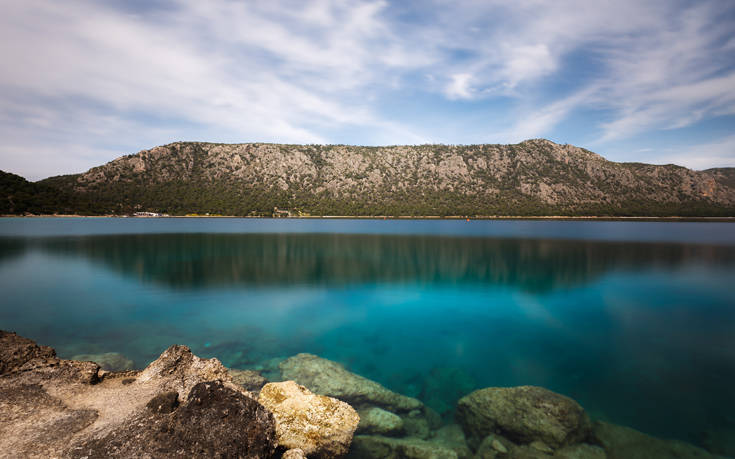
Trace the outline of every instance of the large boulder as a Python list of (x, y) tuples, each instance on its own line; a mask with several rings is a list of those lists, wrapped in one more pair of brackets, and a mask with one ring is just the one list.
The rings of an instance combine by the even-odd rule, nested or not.
[(720, 456), (712, 455), (703, 449), (684, 442), (673, 440), (664, 440), (647, 435), (630, 428), (599, 421), (594, 423), (593, 430), (594, 441), (603, 447), (608, 459), (633, 459), (656, 458), (703, 459), (709, 459)]
[(285, 380), (293, 380), (309, 389), (315, 393), (337, 398), (344, 401), (357, 408), (369, 406), (377, 406), (395, 413), (408, 412), (424, 407), (419, 400), (396, 393), (373, 381), (348, 371), (341, 364), (310, 354), (301, 353), (280, 363), (281, 377)]
[(522, 386), (510, 388), (488, 388), (475, 391), (459, 400), (456, 415), (466, 434), (475, 442), (493, 433), (499, 433), (516, 443), (523, 444), (540, 441), (554, 449), (585, 440), (590, 432), (590, 421), (583, 408), (572, 399), (540, 387), (532, 386)]
[(376, 458), (395, 459), (458, 459), (457, 453), (453, 450), (442, 445), (435, 443), (410, 437), (404, 438), (397, 438), (368, 435), (357, 435), (354, 439), (353, 444), (348, 457), (352, 459), (372, 459)]
[(158, 403), (148, 403), (149, 409), (133, 417), (104, 436), (90, 439), (74, 446), (72, 450), (80, 456), (98, 457), (233, 457), (257, 459), (270, 457), (276, 450), (276, 439), (275, 422), (272, 414), (254, 400), (218, 381), (197, 383), (188, 395), (188, 401), (168, 415), (157, 409)]
[(279, 445), (287, 449), (301, 449), (308, 458), (336, 458), (344, 456), (348, 451), (355, 431), (360, 420), (356, 411), (346, 403), (330, 397), (314, 394), (305, 387), (291, 381), (266, 384), (260, 391), (259, 402), (274, 415), (276, 422), (276, 429)]

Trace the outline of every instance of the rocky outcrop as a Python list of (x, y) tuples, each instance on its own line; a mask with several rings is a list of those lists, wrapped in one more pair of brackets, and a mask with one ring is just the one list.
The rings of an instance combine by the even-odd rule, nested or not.
[(8, 457), (108, 457), (112, 455), (134, 457), (152, 456), (161, 457), (201, 456), (221, 454), (234, 457), (268, 457), (275, 449), (275, 422), (271, 414), (240, 386), (232, 383), (226, 370), (217, 359), (204, 360), (196, 358), (186, 346), (172, 346), (142, 372), (107, 373), (95, 363), (58, 359), (51, 348), (43, 347), (12, 333), (0, 332), (0, 452)]
[(578, 443), (588, 436), (590, 429), (590, 421), (583, 408), (574, 400), (540, 387), (530, 386), (508, 388), (487, 388), (476, 391), (459, 400), (456, 416), (468, 436), (476, 441), (494, 433), (499, 433), (516, 443), (525, 444), (540, 440), (554, 450), (570, 444)]
[(72, 356), (70, 360), (83, 361), (91, 361), (99, 365), (103, 370), (116, 372), (134, 370), (134, 362), (119, 353), (109, 352), (110, 353), (92, 354), (81, 354)]
[(306, 388), (291, 381), (276, 383), (269, 383), (260, 390), (259, 402), (275, 416), (278, 444), (286, 449), (301, 449), (307, 457), (322, 458), (339, 458), (347, 454), (356, 428), (360, 420), (356, 411), (346, 403), (330, 397), (314, 394)]
[[(154, 404), (148, 403), (149, 409), (133, 416), (103, 436), (92, 438), (77, 444), (70, 448), (73, 456), (95, 458), (118, 457), (233, 457), (257, 459), (272, 457), (276, 447), (275, 421), (272, 414), (252, 399), (218, 381), (196, 383), (188, 395), (186, 403), (177, 408), (164, 402), (165, 409), (160, 411), (159, 396)], [(169, 392), (163, 401), (175, 396), (176, 392)]]
[(393, 392), (378, 383), (348, 371), (341, 364), (310, 354), (302, 353), (283, 361), (280, 365), (282, 380), (293, 380), (300, 384), (305, 386), (315, 393), (340, 399), (359, 409), (363, 407), (375, 406), (383, 408), (394, 413), (409, 412), (413, 410), (422, 409), (423, 405), (419, 400)]
[(54, 359), (56, 355), (53, 349), (47, 346), (39, 346), (31, 340), (20, 336), (12, 332), (8, 332), (0, 330), (0, 375), (4, 374), (19, 368), (28, 362), (34, 360), (43, 360)]

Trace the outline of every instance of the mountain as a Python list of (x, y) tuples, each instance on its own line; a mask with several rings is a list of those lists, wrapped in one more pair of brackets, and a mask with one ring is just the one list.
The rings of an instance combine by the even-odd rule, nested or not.
[(0, 170), (0, 215), (41, 214), (61, 213), (66, 214), (90, 211), (94, 211), (93, 206), (86, 195), (77, 193), (72, 190), (62, 190), (44, 183), (33, 183), (20, 176)]
[(81, 174), (48, 178), (36, 184), (75, 198), (73, 205), (86, 206), (91, 213), (128, 213), (135, 210), (161, 212), (172, 214), (205, 213), (236, 215), (270, 215), (274, 207), (316, 215), (552, 215), (735, 216), (735, 168), (695, 171), (679, 166), (612, 162), (585, 149), (541, 139), (534, 139), (511, 145), (436, 145), (369, 147), (337, 145), (228, 144), (178, 142), (125, 156)]

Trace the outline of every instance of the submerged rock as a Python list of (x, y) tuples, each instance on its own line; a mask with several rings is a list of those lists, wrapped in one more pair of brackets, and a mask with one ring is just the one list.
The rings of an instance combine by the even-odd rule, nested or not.
[(377, 407), (364, 408), (358, 411), (360, 421), (357, 429), (357, 433), (364, 434), (397, 435), (403, 433), (404, 424), (403, 419), (399, 416), (395, 414)]
[(358, 435), (354, 437), (353, 444), (348, 457), (354, 459), (371, 459), (376, 458), (399, 459), (458, 459), (457, 453), (451, 449), (438, 444), (427, 441), (414, 438), (397, 438), (368, 435)]
[(598, 421), (593, 425), (593, 437), (604, 449), (608, 459), (676, 458), (685, 459), (708, 459), (718, 457), (710, 454), (706, 450), (687, 443), (675, 440), (665, 440), (646, 435), (631, 428)]
[(308, 457), (323, 458), (336, 458), (344, 456), (348, 451), (355, 431), (360, 420), (356, 411), (346, 403), (330, 397), (314, 394), (306, 388), (291, 381), (276, 383), (269, 383), (260, 390), (259, 402), (274, 415), (276, 422), (276, 430), (279, 445), (287, 449), (300, 448)]
[(348, 371), (341, 364), (310, 354), (301, 353), (280, 363), (281, 376), (285, 380), (293, 380), (318, 394), (334, 397), (344, 401), (357, 408), (368, 406), (377, 406), (395, 413), (408, 412), (412, 410), (420, 409), (424, 406), (419, 400), (396, 393), (384, 387), (378, 383)]
[(590, 429), (590, 421), (582, 407), (572, 399), (540, 387), (530, 386), (521, 386), (510, 388), (487, 388), (476, 391), (459, 400), (456, 416), (468, 436), (476, 442), (493, 433), (500, 433), (515, 443), (526, 444), (538, 440), (555, 449), (581, 441), (588, 436)]
[(83, 361), (91, 361), (99, 365), (103, 370), (115, 372), (133, 370), (134, 368), (134, 362), (119, 353), (111, 352), (110, 353), (92, 354), (81, 354), (73, 356), (70, 360)]
[(435, 432), (434, 436), (431, 440), (431, 442), (452, 450), (456, 453), (459, 459), (470, 459), (473, 455), (467, 444), (464, 433), (458, 424), (450, 424), (439, 429)]
[(261, 373), (255, 370), (227, 369), (234, 383), (242, 386), (247, 390), (251, 392), (257, 392), (270, 381), (261, 375)]
[(568, 446), (556, 451), (553, 457), (557, 459), (606, 459), (607, 457), (605, 451), (601, 447), (594, 445), (581, 443), (583, 444), (580, 444)]

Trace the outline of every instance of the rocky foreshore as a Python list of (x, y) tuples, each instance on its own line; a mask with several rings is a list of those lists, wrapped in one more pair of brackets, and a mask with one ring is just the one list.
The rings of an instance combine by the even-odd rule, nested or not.
[(0, 331), (0, 457), (53, 457), (74, 458), (119, 457), (362, 458), (459, 458), (463, 459), (584, 458), (722, 458), (688, 443), (658, 439), (625, 427), (592, 420), (576, 401), (539, 387), (487, 388), (469, 393), (458, 401), (454, 424), (444, 424), (437, 413), (417, 399), (398, 394), (377, 383), (348, 371), (342, 365), (310, 354), (299, 354), (279, 363), (279, 381), (270, 382), (256, 370), (228, 370), (216, 359), (200, 359), (184, 346), (173, 345), (142, 371), (112, 371), (101, 368), (127, 368), (130, 364), (120, 355), (102, 354), (104, 362), (59, 359), (53, 350), (10, 332)]

